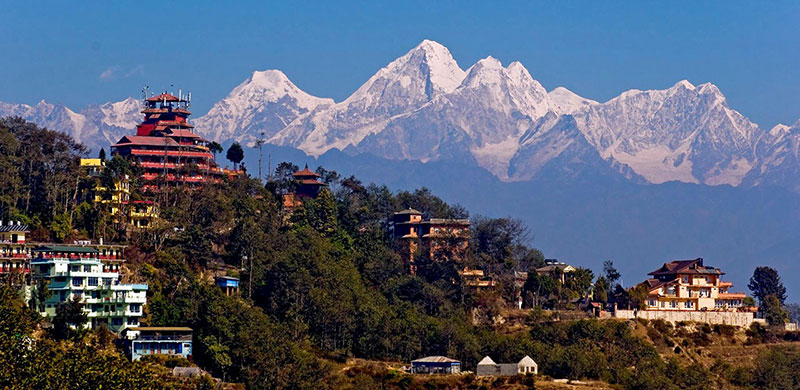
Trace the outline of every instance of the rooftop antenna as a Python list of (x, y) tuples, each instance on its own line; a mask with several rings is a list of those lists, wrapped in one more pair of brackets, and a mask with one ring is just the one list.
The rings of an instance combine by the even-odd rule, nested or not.
[(147, 85), (146, 84), (142, 90), (143, 95), (143, 99), (144, 103), (146, 106), (146, 102), (148, 95), (149, 86)]
[(187, 108), (190, 107), (191, 103), (191, 92), (188, 92), (187, 101)]

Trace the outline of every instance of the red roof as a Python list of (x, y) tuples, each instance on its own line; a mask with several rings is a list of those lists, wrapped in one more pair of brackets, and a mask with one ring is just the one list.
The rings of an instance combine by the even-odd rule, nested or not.
[(293, 174), (294, 177), (298, 177), (311, 176), (318, 178), (322, 176), (312, 171), (310, 171), (307, 167), (302, 170), (294, 173)]
[(190, 130), (182, 129), (169, 129), (169, 131), (168, 136), (172, 136), (188, 138), (200, 138), (200, 136), (191, 132)]
[(117, 144), (113, 145), (113, 147), (130, 145), (166, 146), (176, 146), (179, 144), (172, 139), (165, 137), (143, 136), (136, 136), (128, 135), (130, 136), (125, 136), (120, 139)]
[(162, 101), (166, 99), (166, 101), (180, 101), (180, 99), (179, 98), (167, 93), (162, 93), (162, 94), (148, 98), (147, 97), (147, 101)]
[(674, 275), (679, 273), (702, 274), (714, 274), (721, 275), (725, 273), (713, 267), (707, 267), (703, 265), (703, 259), (700, 258), (692, 260), (683, 260), (673, 261), (666, 263), (659, 269), (649, 273), (648, 275), (658, 276), (659, 275)]
[(194, 126), (186, 122), (182, 121), (177, 121), (159, 120), (157, 124), (159, 126), (177, 126), (193, 128)]

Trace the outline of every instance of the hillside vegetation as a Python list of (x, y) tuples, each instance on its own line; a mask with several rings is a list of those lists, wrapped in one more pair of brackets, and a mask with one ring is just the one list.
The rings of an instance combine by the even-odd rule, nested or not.
[[(127, 242), (127, 278), (149, 284), (145, 323), (154, 326), (188, 326), (194, 329), (194, 362), (215, 377), (251, 389), (322, 389), (507, 388), (534, 387), (530, 378), (507, 378), (495, 384), (469, 377), (417, 378), (390, 369), (341, 369), (349, 358), (403, 362), (429, 355), (444, 355), (459, 359), (470, 370), (486, 354), (498, 361), (516, 361), (528, 354), (538, 362), (540, 373), (556, 378), (599, 380), (626, 389), (706, 389), (716, 386), (760, 387), (799, 382), (798, 373), (787, 370), (800, 356), (794, 348), (768, 349), (751, 364), (714, 369), (670, 345), (672, 356), (665, 345), (690, 340), (695, 348), (702, 342), (661, 325), (644, 328), (634, 322), (589, 320), (552, 321), (540, 310), (532, 310), (522, 327), (510, 332), (497, 328), (494, 319), (513, 297), (511, 272), (542, 265), (545, 257), (537, 250), (528, 246), (527, 229), (516, 219), (473, 217), (471, 249), (464, 259), (444, 246), (417, 258), (417, 274), (409, 274), (398, 243), (390, 236), (388, 222), (393, 212), (413, 206), (428, 217), (463, 218), (470, 216), (463, 207), (448, 204), (425, 189), (398, 193), (319, 169), (329, 188), (291, 214), (281, 209), (281, 195), (293, 188), (290, 174), (298, 167), (281, 163), (267, 187), (244, 175), (195, 189), (176, 187), (157, 195), (163, 221), (150, 230), (126, 234), (123, 224), (112, 224), (105, 206), (84, 201), (95, 184), (80, 174), (77, 164), (81, 146), (21, 120), (0, 121), (0, 150), (0, 177), (4, 181), (0, 210), (7, 218), (24, 218), (33, 224), (37, 237), (68, 242), (75, 238), (110, 239)], [(102, 333), (57, 335), (14, 296), (16, 291), (6, 286), (0, 301), (0, 388), (170, 388), (215, 386), (205, 378), (195, 383), (175, 382), (164, 375), (162, 366), (153, 362), (129, 363)], [(496, 290), (479, 294), (465, 287), (457, 271), (467, 265), (497, 276)], [(586, 292), (594, 276), (585, 269), (589, 283), (574, 282), (554, 288), (548, 299), (557, 307)], [(210, 282), (215, 271), (240, 277), (241, 290), (237, 296), (226, 296)], [(135, 178), (135, 169), (117, 157), (109, 162), (110, 172), (128, 172)], [(26, 137), (37, 135), (37, 159), (28, 159)], [(751, 340), (771, 341), (767, 334)]]

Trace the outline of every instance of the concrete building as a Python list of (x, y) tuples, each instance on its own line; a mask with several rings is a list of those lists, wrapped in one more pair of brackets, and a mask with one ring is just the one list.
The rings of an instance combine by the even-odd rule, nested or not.
[(648, 274), (653, 277), (644, 282), (649, 289), (645, 310), (672, 311), (744, 311), (743, 301), (746, 297), (745, 293), (732, 292), (728, 291), (732, 286), (731, 282), (722, 281), (721, 276), (725, 274), (720, 269), (704, 265), (702, 258), (691, 260), (681, 260), (664, 263), (662, 267)]
[(560, 280), (562, 284), (565, 283), (566, 275), (575, 271), (576, 271), (576, 268), (570, 265), (563, 262), (560, 262), (556, 259), (546, 259), (545, 261), (546, 265), (542, 267), (536, 269), (537, 275), (542, 276), (547, 276), (555, 280)]
[(419, 359), (418, 359), (411, 362), (412, 366), (411, 371), (414, 374), (459, 374), (461, 371), (461, 362), (457, 360), (452, 359), (442, 356), (431, 356)]
[(538, 374), (538, 365), (533, 359), (528, 356), (526, 356), (516, 363), (503, 363), (499, 364), (494, 362), (489, 356), (485, 356), (478, 364), (476, 370), (476, 375), (481, 376), (501, 376), (524, 375), (534, 375)]
[(415, 255), (419, 248), (425, 248), (430, 259), (434, 259), (446, 256), (456, 259), (463, 259), (466, 255), (469, 243), (470, 231), (470, 221), (466, 219), (451, 219), (435, 218), (423, 219), (420, 211), (411, 208), (394, 213), (392, 220), (393, 237), (404, 242), (404, 254), (408, 260), (410, 273), (414, 273), (416, 269), (415, 263)]
[(130, 178), (126, 175), (114, 178), (113, 187), (108, 188), (103, 185), (101, 180), (102, 174), (105, 169), (105, 161), (98, 159), (80, 159), (81, 166), (89, 176), (94, 178), (98, 181), (94, 191), (94, 196), (91, 200), (96, 203), (107, 204), (114, 223), (124, 220), (133, 228), (142, 229), (149, 229), (159, 217), (159, 211), (157, 205), (151, 200), (131, 200)]
[(127, 329), (125, 337), (129, 355), (132, 360), (138, 360), (147, 355), (160, 354), (176, 356), (181, 356), (188, 359), (192, 358), (192, 329), (187, 327), (132, 327)]
[(40, 313), (47, 317), (54, 317), (58, 305), (75, 297), (80, 299), (89, 319), (88, 327), (105, 326), (110, 330), (118, 333), (128, 327), (137, 327), (143, 314), (143, 307), (146, 303), (146, 293), (148, 286), (144, 284), (121, 284), (119, 278), (119, 264), (123, 261), (120, 257), (119, 249), (100, 249), (82, 246), (50, 245), (33, 248), (34, 259), (30, 262), (33, 281), (46, 279), (51, 295), (43, 304)]
[(29, 226), (18, 221), (0, 221), (0, 275), (7, 275), (13, 273), (20, 273), (27, 279), (30, 273), (30, 250), (26, 244), (26, 235), (29, 231)]

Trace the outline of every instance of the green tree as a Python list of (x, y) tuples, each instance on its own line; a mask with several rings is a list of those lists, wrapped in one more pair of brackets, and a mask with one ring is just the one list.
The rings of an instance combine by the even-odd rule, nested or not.
[(238, 164), (243, 160), (244, 156), (244, 151), (242, 147), (238, 142), (234, 142), (229, 148), (226, 154), (226, 158), (234, 164), (234, 169), (238, 169)]
[(215, 155), (222, 152), (223, 150), (222, 146), (217, 142), (213, 141), (209, 143), (208, 144), (209, 151)]
[(780, 301), (777, 296), (770, 295), (765, 298), (761, 308), (760, 308), (763, 313), (768, 324), (775, 326), (781, 326), (789, 320), (789, 314), (782, 306)]
[(86, 333), (85, 325), (88, 321), (88, 315), (84, 312), (80, 297), (74, 296), (65, 302), (59, 303), (56, 307), (56, 314), (52, 321), (52, 332), (54, 337), (59, 340), (65, 340), (69, 339), (76, 340), (83, 338)]
[(777, 271), (770, 267), (762, 266), (756, 268), (748, 284), (748, 288), (752, 291), (754, 296), (758, 299), (760, 306), (764, 304), (766, 297), (773, 296), (777, 298), (781, 305), (785, 302), (786, 296), (786, 290)]

